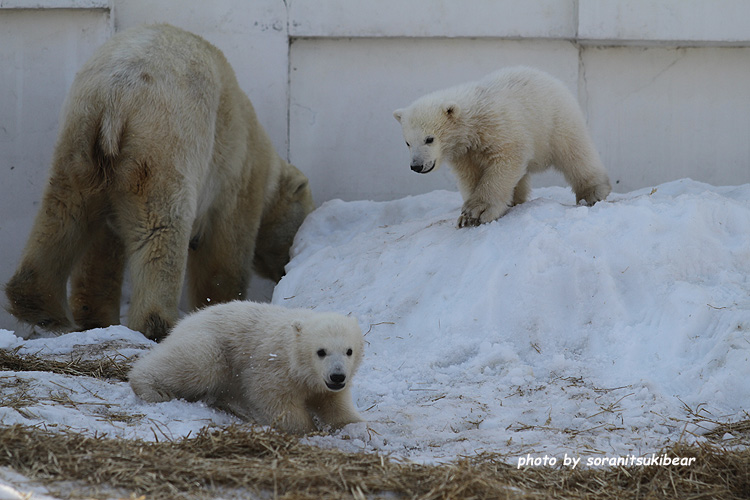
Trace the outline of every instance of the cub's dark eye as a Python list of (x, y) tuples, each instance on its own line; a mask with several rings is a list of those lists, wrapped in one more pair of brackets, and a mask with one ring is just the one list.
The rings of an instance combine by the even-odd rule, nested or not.
[(424, 141), (425, 144), (429, 144), (433, 143), (434, 139), (434, 137), (430, 136), (428, 136)]
[(410, 145), (408, 141), (406, 143), (407, 147), (410, 147)]
[(348, 356), (352, 356), (353, 352), (353, 351), (351, 348), (347, 350), (346, 355)]
[(327, 354), (325, 349), (320, 349), (317, 351), (317, 355), (321, 358), (324, 358)]

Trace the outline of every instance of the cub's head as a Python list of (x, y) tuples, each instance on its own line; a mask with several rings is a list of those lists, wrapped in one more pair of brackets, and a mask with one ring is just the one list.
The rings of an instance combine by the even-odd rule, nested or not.
[(331, 391), (335, 392), (343, 390), (351, 381), (362, 360), (364, 344), (363, 335), (355, 318), (332, 313), (317, 313), (314, 317), (294, 322), (293, 326), (296, 337), (296, 364), (293, 368), (299, 377), (303, 378), (308, 386), (316, 389), (320, 392)]
[(253, 264), (254, 270), (262, 276), (277, 282), (285, 275), (285, 267), (290, 258), (289, 252), (298, 229), (308, 214), (314, 209), (314, 205), (307, 177), (295, 167), (284, 162), (276, 193), (263, 214), (257, 236)]
[(404, 137), (406, 144), (409, 149), (411, 158), (410, 166), (412, 171), (425, 174), (439, 167), (445, 154), (451, 146), (450, 131), (455, 130), (459, 112), (457, 103), (437, 100), (428, 95), (416, 101), (406, 108), (398, 109), (393, 112), (394, 117), (401, 123)]

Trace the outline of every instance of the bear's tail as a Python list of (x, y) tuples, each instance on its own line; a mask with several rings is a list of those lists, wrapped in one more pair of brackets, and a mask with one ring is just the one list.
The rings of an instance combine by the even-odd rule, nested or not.
[(102, 154), (109, 157), (115, 157), (119, 154), (121, 141), (124, 128), (124, 120), (116, 110), (117, 108), (110, 106), (103, 109), (99, 126), (98, 141), (98, 146)]
[(94, 128), (81, 134), (93, 141), (88, 145), (92, 154), (89, 174), (92, 188), (104, 188), (114, 180), (116, 163), (121, 151), (126, 121), (116, 107), (111, 105), (105, 105), (100, 108), (97, 120), (90, 125)]

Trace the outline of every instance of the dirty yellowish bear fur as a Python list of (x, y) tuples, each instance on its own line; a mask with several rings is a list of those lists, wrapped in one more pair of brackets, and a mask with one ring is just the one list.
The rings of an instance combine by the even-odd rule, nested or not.
[[(47, 187), (17, 271), (6, 286), (10, 312), (20, 320), (53, 331), (96, 328), (119, 323), (122, 279), (127, 261), (131, 273), (132, 293), (127, 325), (153, 339), (163, 338), (178, 318), (178, 303), (184, 278), (187, 272), (190, 308), (244, 298), (252, 270), (277, 282), (283, 275), (295, 233), (314, 205), (305, 175), (279, 157), (223, 54), (204, 39), (169, 25), (137, 27), (114, 36), (98, 50), (77, 75), (66, 102)], [(66, 298), (69, 279), (72, 296)]]

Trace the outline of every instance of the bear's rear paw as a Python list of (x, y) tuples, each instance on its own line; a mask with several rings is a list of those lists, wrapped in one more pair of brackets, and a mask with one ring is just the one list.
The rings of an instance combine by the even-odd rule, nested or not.
[(509, 207), (505, 204), (491, 204), (486, 202), (469, 200), (465, 202), (460, 216), (457, 222), (459, 228), (475, 226), (496, 220), (504, 214)]
[(40, 327), (44, 330), (61, 333), (73, 330), (74, 324), (65, 306), (64, 297), (49, 290), (43, 285), (37, 273), (33, 270), (21, 269), (11, 279), (5, 287), (5, 292), (8, 299), (8, 311), (20, 321)]
[(577, 204), (584, 204), (588, 206), (593, 206), (596, 202), (604, 200), (608, 196), (611, 191), (611, 186), (609, 183), (605, 183), (585, 188), (576, 193), (576, 198)]
[(133, 379), (131, 375), (130, 385), (136, 395), (143, 400), (147, 402), (153, 403), (169, 401), (176, 398), (176, 395), (165, 389), (153, 383), (149, 383), (138, 379)]
[(166, 319), (165, 316), (156, 312), (152, 312), (146, 315), (132, 314), (128, 326), (131, 330), (139, 331), (145, 335), (148, 339), (160, 342), (167, 336), (171, 329), (173, 322)]

